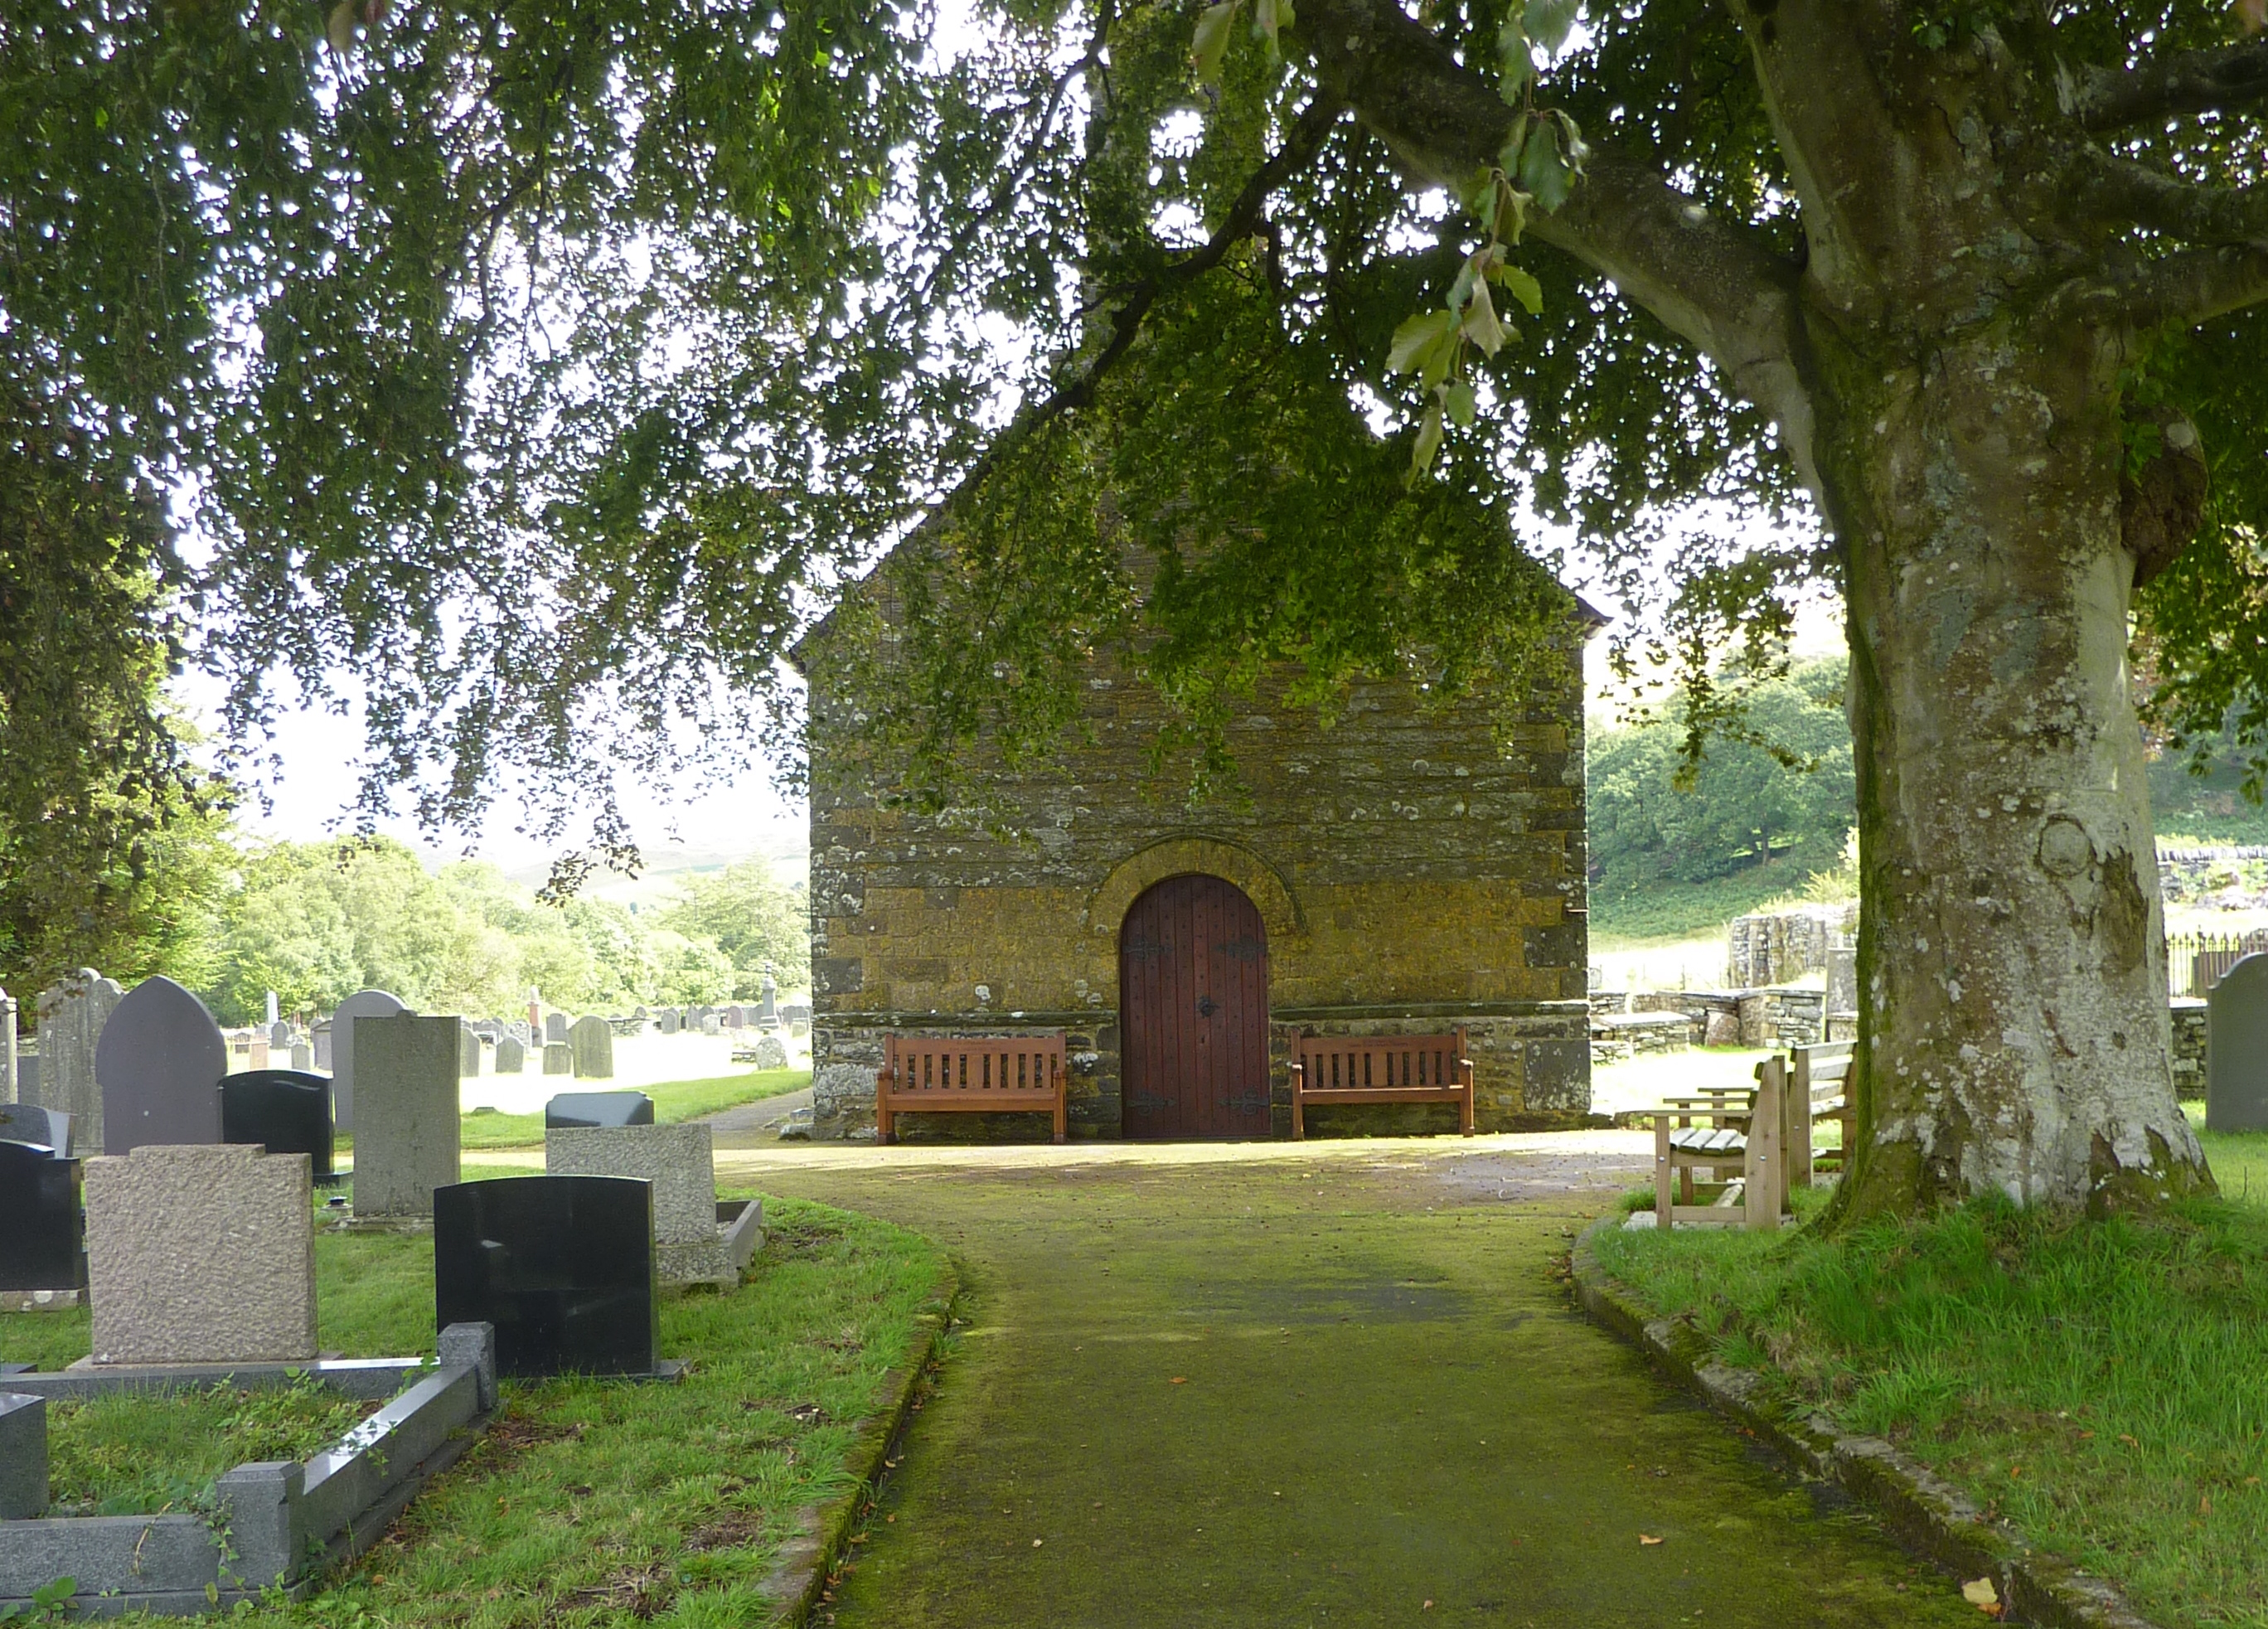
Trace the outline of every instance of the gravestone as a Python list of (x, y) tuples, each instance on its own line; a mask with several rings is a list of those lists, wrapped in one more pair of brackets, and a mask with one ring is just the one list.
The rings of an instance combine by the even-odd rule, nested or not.
[(588, 1079), (610, 1079), (615, 1075), (611, 1029), (606, 1019), (588, 1015), (578, 1021), (569, 1032), (569, 1043), (572, 1050), (572, 1072), (576, 1077)]
[(727, 1028), (737, 1030), (747, 1026), (747, 1009), (734, 1004), (725, 1009), (724, 1021)]
[(290, 1067), (295, 1072), (312, 1072), (315, 1066), (314, 1048), (306, 1041), (295, 1041), (289, 1049)]
[(48, 1461), (45, 1397), (10, 1392), (0, 1382), (0, 1521), (31, 1520), (45, 1516), (48, 1500)]
[(289, 1049), (293, 1038), (293, 1028), (288, 1021), (277, 1020), (270, 1022), (269, 1026), (268, 1040), (271, 1049)]
[(88, 1160), (84, 1173), (93, 1362), (151, 1364), (305, 1361), (317, 1354), (310, 1166), (305, 1154), (269, 1154), (247, 1145), (144, 1146), (127, 1155)]
[(716, 1014), (707, 1014), (703, 1016), (700, 1021), (700, 1033), (706, 1036), (715, 1036), (722, 1034), (722, 1027), (720, 1018)]
[(96, 1150), (103, 1146), (102, 1093), (96, 1075), (95, 1058), (99, 1036), (123, 994), (118, 984), (84, 968), (42, 992), (38, 1001), (40, 1050), (37, 1102), (71, 1114), (80, 1147)]
[(356, 1219), (396, 1219), (431, 1216), (433, 1191), (460, 1179), (459, 1020), (451, 1016), (423, 1017), (405, 1014), (389, 1017), (361, 1017), (355, 1021), (356, 1068), (361, 1107), (355, 1143), (353, 1205)]
[(759, 1037), (755, 1050), (755, 1064), (759, 1070), (785, 1069), (790, 1066), (790, 1058), (784, 1041), (777, 1035), (767, 1033)]
[(0, 1104), (0, 1141), (30, 1144), (52, 1150), (63, 1158), (72, 1158), (77, 1154), (70, 1116), (29, 1103)]
[(316, 1024), (312, 1031), (312, 1046), (314, 1067), (329, 1072), (333, 1067), (333, 1026), (330, 1021), (326, 1020)]
[(276, 1024), (280, 1019), (279, 998), (276, 991), (271, 990), (265, 992), (265, 1022), (269, 1025)]
[(573, 1072), (573, 1050), (566, 1042), (546, 1043), (542, 1050), (542, 1074), (571, 1076)]
[(782, 1017), (791, 1023), (799, 1022), (808, 1024), (814, 1015), (808, 1004), (789, 1004), (780, 1008)]
[(304, 1154), (309, 1156), (312, 1179), (325, 1182), (333, 1175), (333, 1131), (330, 1080), (323, 1076), (285, 1070), (263, 1070), (231, 1075), (222, 1085), (224, 1142), (261, 1146), (271, 1154)]
[(459, 1049), (458, 1068), (460, 1078), (475, 1078), (482, 1073), (482, 1050), (480, 1036), (460, 1020), (458, 1040)]
[(608, 1128), (654, 1124), (654, 1106), (651, 1098), (642, 1092), (622, 1091), (585, 1093), (580, 1092), (556, 1094), (546, 1104), (546, 1131), (558, 1128)]
[(361, 1019), (398, 1016), (409, 1010), (397, 998), (384, 991), (365, 989), (346, 998), (332, 1014), (329, 1066), (333, 1075), (333, 1105), (335, 1128), (342, 1132), (353, 1132), (356, 1122), (355, 1025)]
[(18, 1102), (33, 1103), (40, 1102), (40, 1055), (35, 1045), (28, 1047), (19, 1043), (16, 1057), (16, 1077)]
[(659, 1313), (653, 1235), (653, 1190), (649, 1182), (605, 1176), (545, 1176), (467, 1183), (442, 1188), (434, 1196), (437, 1325), (482, 1321), (495, 1326), (498, 1375), (523, 1378), (563, 1374), (651, 1374), (655, 1372)]
[(812, 1027), (806, 1020), (790, 1020), (787, 1027), (790, 1036), (798, 1039), (803, 1039), (808, 1037)]
[(659, 1015), (657, 1026), (659, 1034), (666, 1036), (674, 1036), (681, 1032), (681, 1022), (680, 1015), (674, 1009), (665, 1009)]
[(757, 1020), (760, 1024), (770, 1025), (777, 1022), (777, 988), (772, 973), (768, 967), (763, 975)]
[(526, 1050), (523, 1041), (512, 1035), (505, 1034), (497, 1044), (495, 1068), (498, 1074), (519, 1074), (525, 1071)]
[(2239, 1131), (2268, 1129), (2268, 955), (2256, 953), (2241, 957), (2207, 993), (2206, 1128), (2215, 1131)]
[(737, 1284), (740, 1272), (727, 1252), (718, 1222), (711, 1126), (698, 1123), (664, 1126), (644, 1124), (601, 1127), (556, 1125), (547, 1114), (546, 1171), (551, 1175), (622, 1176), (644, 1179), (652, 1185), (653, 1225), (658, 1272), (664, 1283)]
[(1839, 939), (1829, 950), (1824, 1011), (1830, 1014), (1856, 1012), (1858, 1006), (1858, 990), (1855, 945)]
[(17, 1002), (4, 989), (0, 989), (0, 1104), (10, 1104), (26, 1100), (19, 1099), (18, 1085), (18, 1066)]
[(507, 1036), (518, 1042), (524, 1050), (535, 1043), (534, 1028), (523, 1020), (514, 1020), (507, 1023), (504, 1032)]
[(86, 1285), (82, 1203), (82, 1162), (39, 1146), (0, 1141), (0, 1292), (12, 1301), (18, 1293), (77, 1292)]
[(102, 1090), (105, 1154), (122, 1155), (145, 1145), (214, 1144), (222, 1141), (221, 1082), (228, 1072), (228, 1055), (222, 1032), (202, 1004), (187, 990), (161, 975), (145, 979), (119, 1002), (102, 1032), (96, 1052), (96, 1071)]
[(250, 1069), (263, 1070), (269, 1066), (270, 1043), (265, 1036), (254, 1035), (249, 1042), (247, 1065)]
[(556, 1011), (546, 1014), (544, 1021), (544, 1034), (546, 1044), (558, 1044), (569, 1041), (569, 1021), (564, 1014)]

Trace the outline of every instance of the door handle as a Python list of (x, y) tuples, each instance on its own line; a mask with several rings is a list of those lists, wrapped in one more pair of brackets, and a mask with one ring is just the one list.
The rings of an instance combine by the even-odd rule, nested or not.
[(1217, 1005), (1210, 996), (1200, 998), (1197, 1003), (1197, 1011), (1202, 1017), (1210, 1018), (1219, 1010)]

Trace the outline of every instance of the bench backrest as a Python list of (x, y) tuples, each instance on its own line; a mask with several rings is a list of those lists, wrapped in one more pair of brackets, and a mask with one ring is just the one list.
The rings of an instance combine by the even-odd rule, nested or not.
[(1792, 1048), (1794, 1088), (1799, 1092), (1808, 1091), (1815, 1098), (1823, 1094), (1840, 1095), (1846, 1086), (1855, 1043), (1845, 1041)]
[(1065, 1040), (1058, 1034), (970, 1039), (887, 1036), (885, 1066), (893, 1078), (892, 1091), (983, 1092), (1056, 1090), (1063, 1081)]
[(1447, 1035), (1380, 1036), (1316, 1036), (1297, 1034), (1292, 1040), (1292, 1062), (1302, 1066), (1304, 1091), (1420, 1087), (1449, 1087), (1464, 1083), (1470, 1069), (1463, 1028)]

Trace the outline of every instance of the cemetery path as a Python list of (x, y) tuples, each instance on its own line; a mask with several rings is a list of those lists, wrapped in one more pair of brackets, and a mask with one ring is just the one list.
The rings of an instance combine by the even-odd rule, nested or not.
[(1574, 1232), (1650, 1166), (1645, 1139), (1624, 1132), (1571, 1137), (1097, 1148), (780, 1147), (718, 1152), (720, 1177), (887, 1217), (946, 1242), (964, 1263), (965, 1328), (827, 1621), (849, 1629), (1465, 1624), (1544, 1626), (1970, 1625), (1978, 1617), (1951, 1585), (1896, 1549), (1865, 1515), (1792, 1482), (1740, 1437), (1573, 1312), (1550, 1267)]

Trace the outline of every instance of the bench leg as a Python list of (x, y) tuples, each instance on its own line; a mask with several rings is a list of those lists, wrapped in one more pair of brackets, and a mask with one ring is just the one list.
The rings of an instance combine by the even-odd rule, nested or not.
[(1059, 1145), (1067, 1142), (1067, 1092), (1059, 1091), (1056, 1099), (1053, 1110), (1053, 1143)]
[(893, 1114), (887, 1101), (888, 1073), (885, 1071), (878, 1079), (876, 1100), (877, 1142), (885, 1145), (893, 1143), (895, 1139)]
[(1674, 1187), (1670, 1155), (1670, 1139), (1669, 1116), (1658, 1116), (1655, 1122), (1656, 1143), (1656, 1204), (1657, 1228), (1667, 1231), (1671, 1227), (1674, 1205)]
[(1469, 1077), (1463, 1083), (1463, 1091), (1459, 1102), (1462, 1135), (1473, 1136), (1476, 1131), (1473, 1081)]
[(1304, 1128), (1302, 1097), (1296, 1081), (1292, 1090), (1291, 1106), (1291, 1132), (1292, 1140), (1304, 1140)]

